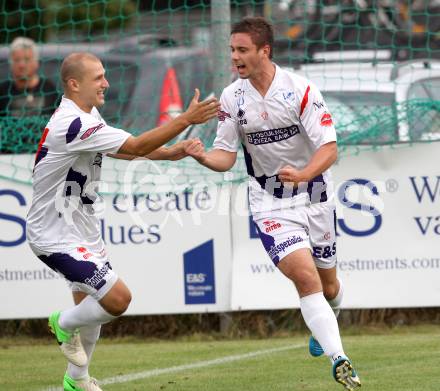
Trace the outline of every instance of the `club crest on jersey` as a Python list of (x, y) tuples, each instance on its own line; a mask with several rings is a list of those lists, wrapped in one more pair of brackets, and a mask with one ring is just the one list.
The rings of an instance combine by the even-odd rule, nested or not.
[(277, 229), (281, 228), (281, 224), (276, 222), (275, 220), (266, 220), (268, 221), (263, 221), (263, 223), (265, 227), (265, 232), (267, 233)]
[(332, 118), (330, 113), (326, 112), (321, 116), (320, 121), (321, 126), (329, 126), (333, 125), (333, 123)]
[(235, 97), (238, 98), (237, 101), (237, 106), (239, 107), (243, 105), (244, 105), (244, 95), (245, 91), (239, 88), (234, 93)]
[(228, 112), (221, 110), (220, 109), (217, 115), (219, 121), (225, 121), (226, 118), (231, 118), (231, 116)]
[(265, 111), (261, 113), (261, 116), (263, 120), (267, 120), (269, 115), (267, 115), (269, 114)]
[(82, 134), (80, 138), (81, 140), (85, 140), (86, 139), (92, 135), (97, 131), (105, 126), (103, 123), (101, 123), (96, 126), (92, 127), (88, 129)]

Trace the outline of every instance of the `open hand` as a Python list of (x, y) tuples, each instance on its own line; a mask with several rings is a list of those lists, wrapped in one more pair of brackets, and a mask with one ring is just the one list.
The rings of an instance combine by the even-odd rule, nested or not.
[(200, 95), (200, 91), (196, 87), (195, 93), (188, 108), (184, 114), (188, 120), (192, 124), (197, 124), (204, 123), (213, 118), (217, 116), (218, 111), (220, 108), (220, 104), (216, 98), (212, 97), (201, 102), (199, 102)]

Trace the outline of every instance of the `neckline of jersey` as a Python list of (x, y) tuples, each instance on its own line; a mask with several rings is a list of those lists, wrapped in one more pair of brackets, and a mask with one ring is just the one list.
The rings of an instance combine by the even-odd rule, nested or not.
[(281, 69), (277, 64), (273, 63), (275, 67), (275, 74), (271, 83), (265, 95), (263, 97), (260, 93), (253, 85), (248, 78), (246, 81), (252, 90), (257, 94), (260, 99), (264, 100), (270, 97), (272, 94), (278, 79), (281, 72)]

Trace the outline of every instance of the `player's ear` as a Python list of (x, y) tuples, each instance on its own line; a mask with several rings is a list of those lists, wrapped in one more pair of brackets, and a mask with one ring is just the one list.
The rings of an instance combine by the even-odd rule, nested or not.
[(265, 54), (267, 58), (270, 58), (271, 50), (270, 46), (269, 45), (265, 45), (261, 48), (263, 49), (263, 53)]
[(67, 86), (70, 91), (77, 92), (79, 89), (79, 84), (77, 80), (72, 78), (67, 81)]

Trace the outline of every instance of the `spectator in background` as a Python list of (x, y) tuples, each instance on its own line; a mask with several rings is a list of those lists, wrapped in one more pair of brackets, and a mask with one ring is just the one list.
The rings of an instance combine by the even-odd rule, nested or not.
[(54, 111), (58, 98), (58, 93), (53, 82), (47, 79), (41, 79), (38, 73), (39, 65), (39, 56), (38, 49), (34, 41), (28, 38), (23, 37), (19, 37), (14, 39), (10, 46), (10, 54), (9, 58), (11, 73), (11, 77), (7, 80), (0, 84), (0, 116), (23, 117), (49, 115)]

